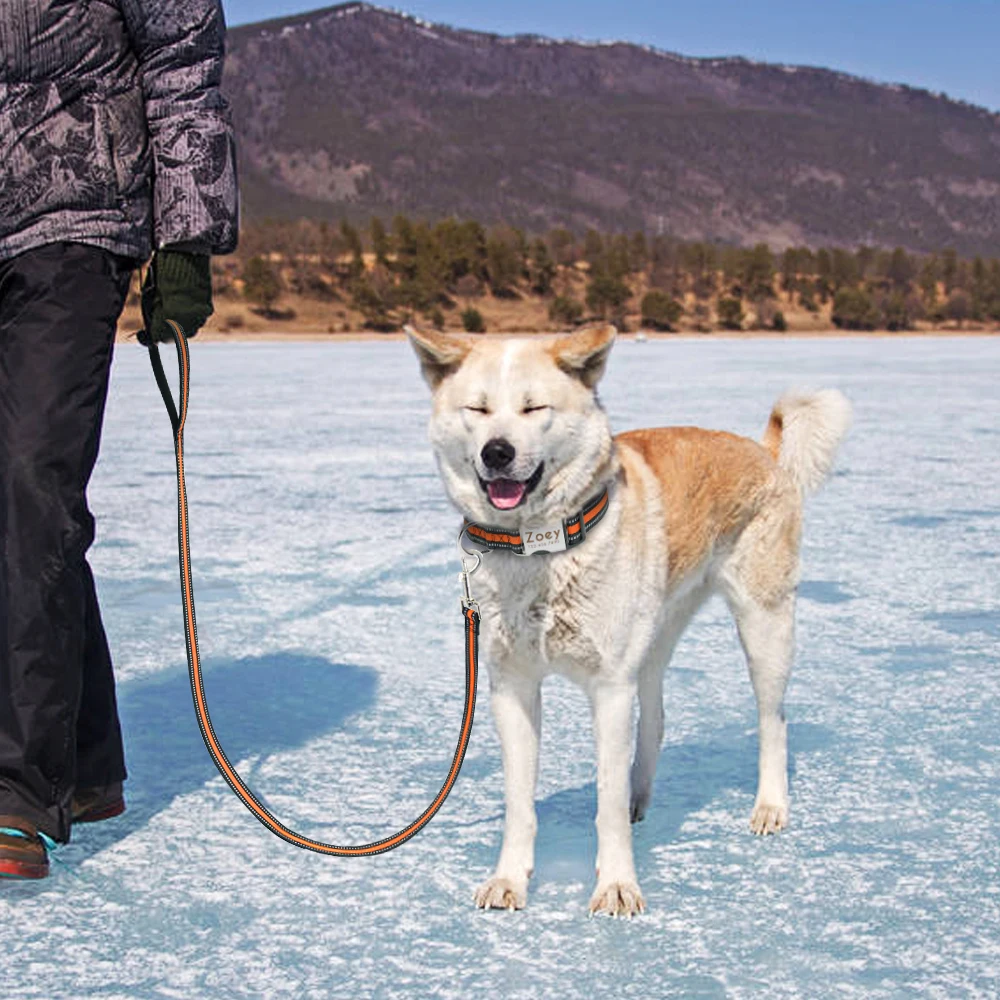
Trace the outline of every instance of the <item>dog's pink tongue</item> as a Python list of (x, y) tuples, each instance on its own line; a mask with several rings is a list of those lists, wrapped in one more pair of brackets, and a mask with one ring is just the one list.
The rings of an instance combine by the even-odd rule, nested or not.
[(526, 493), (526, 485), (520, 482), (505, 480), (496, 480), (488, 484), (488, 495), (493, 505), (502, 510), (513, 509), (520, 503)]

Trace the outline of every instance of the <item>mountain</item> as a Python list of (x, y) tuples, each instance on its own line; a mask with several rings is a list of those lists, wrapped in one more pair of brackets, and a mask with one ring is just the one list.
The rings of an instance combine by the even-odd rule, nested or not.
[(651, 232), (737, 243), (875, 245), (994, 254), (1000, 250), (1000, 115), (915, 88), (877, 83), (825, 69), (762, 64), (739, 58), (695, 59), (633, 44), (560, 41), (529, 35), (501, 36), (426, 23), (406, 14), (363, 3), (349, 3), (310, 13), (230, 29), (225, 84), (239, 134), (245, 218), (306, 216), (331, 219), (407, 213), (433, 218), (451, 214), (542, 230), (554, 225)]

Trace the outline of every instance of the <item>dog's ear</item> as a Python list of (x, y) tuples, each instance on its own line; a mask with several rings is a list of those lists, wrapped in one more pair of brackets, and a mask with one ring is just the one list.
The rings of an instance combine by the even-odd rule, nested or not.
[(424, 377), (432, 390), (436, 390), (443, 380), (459, 368), (473, 347), (473, 343), (470, 338), (459, 335), (451, 335), (433, 331), (419, 331), (408, 325), (403, 328), (420, 361)]
[(586, 387), (593, 389), (603, 375), (608, 357), (617, 335), (617, 330), (613, 325), (605, 323), (559, 337), (551, 345), (550, 352), (557, 366), (568, 374), (580, 380)]

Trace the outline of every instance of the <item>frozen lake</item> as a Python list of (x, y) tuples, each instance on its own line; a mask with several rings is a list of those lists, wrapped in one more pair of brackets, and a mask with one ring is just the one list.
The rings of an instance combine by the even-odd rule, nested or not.
[[(375, 997), (646, 997), (996, 997), (1000, 978), (1000, 339), (691, 340), (617, 345), (601, 395), (616, 428), (692, 423), (760, 436), (774, 399), (789, 385), (838, 386), (854, 401), (857, 419), (832, 479), (807, 507), (796, 664), (790, 687), (791, 827), (776, 838), (756, 839), (747, 831), (757, 772), (754, 705), (734, 627), (715, 603), (689, 629), (666, 681), (667, 732), (652, 807), (635, 835), (636, 866), (649, 911), (633, 922), (586, 918), (593, 878), (595, 787), (590, 721), (583, 693), (558, 680), (545, 686), (537, 867), (527, 910), (516, 914), (476, 911), (471, 894), (493, 865), (501, 835), (502, 775), (483, 674), (472, 745), (456, 787), (435, 822), (400, 850), (374, 859), (334, 859), (294, 849), (263, 830), (218, 777), (201, 741), (188, 692), (178, 588), (173, 452), (167, 418), (141, 348), (119, 347), (102, 455), (91, 492), (99, 533), (92, 555), (117, 668), (130, 778), (123, 818), (76, 831), (44, 883), (0, 885), (0, 997)], [(450, 762), (462, 710), (462, 638), (454, 538), (459, 520), (444, 498), (426, 437), (429, 396), (405, 343), (195, 345), (193, 403), (186, 438), (199, 630), (212, 714), (220, 740), (250, 785), (294, 830), (336, 843), (369, 841), (406, 825), (435, 794)]]

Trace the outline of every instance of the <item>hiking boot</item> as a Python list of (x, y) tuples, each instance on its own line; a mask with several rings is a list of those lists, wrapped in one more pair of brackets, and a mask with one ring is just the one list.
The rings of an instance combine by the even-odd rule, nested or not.
[(54, 842), (44, 834), (37, 830), (34, 824), (23, 818), (12, 816), (0, 816), (0, 878), (21, 879), (39, 879), (49, 876), (49, 865), (47, 849), (55, 846)]
[(77, 790), (73, 797), (71, 809), (71, 820), (73, 824), (98, 822), (118, 816), (126, 810), (122, 782), (117, 782), (109, 785)]

